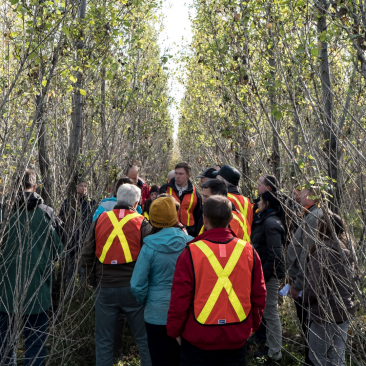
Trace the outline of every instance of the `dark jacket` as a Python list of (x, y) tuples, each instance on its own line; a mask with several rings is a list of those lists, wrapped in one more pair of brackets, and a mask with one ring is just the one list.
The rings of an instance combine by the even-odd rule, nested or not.
[[(186, 248), (179, 257), (177, 263), (174, 275), (167, 324), (167, 330), (168, 336), (175, 338), (181, 335), (185, 339), (190, 343), (201, 349), (207, 350), (230, 349), (236, 349), (242, 347), (253, 331), (257, 330), (260, 324), (266, 301), (266, 290), (263, 275), (262, 268), (258, 254), (254, 251), (255, 257), (255, 261), (251, 283), (243, 283), (243, 286), (251, 286), (251, 310), (246, 320), (241, 323), (222, 326), (207, 326), (199, 324), (194, 318), (192, 311), (192, 306), (194, 294), (194, 283), (193, 270), (189, 252)], [(205, 232), (188, 244), (201, 240), (209, 240), (218, 245), (227, 243), (233, 239), (233, 234), (230, 229), (220, 228), (215, 228)]]
[(310, 319), (315, 321), (338, 322), (343, 322), (349, 319), (349, 315), (355, 315), (355, 310), (354, 293), (351, 282), (354, 268), (351, 252), (347, 249), (343, 249), (348, 258), (351, 268), (344, 263), (341, 256), (338, 251), (337, 244), (329, 240), (326, 240), (320, 244), (316, 244), (315, 251), (312, 247), (307, 266), (307, 272), (306, 285), (303, 297), (305, 302), (310, 304)]
[[(194, 237), (196, 233), (197, 227), (197, 225), (202, 215), (202, 199), (196, 188), (197, 203), (195, 209), (194, 208), (193, 215), (195, 224), (192, 226), (187, 227), (187, 230), (188, 234)], [(165, 188), (165, 191), (161, 191), (161, 189), (160, 188), (159, 193), (166, 193), (169, 186), (170, 187), (176, 192), (176, 193), (180, 200), (180, 204), (182, 202), (185, 195), (188, 194), (190, 195), (193, 191), (193, 186), (192, 182), (188, 179), (188, 189), (182, 193), (182, 194), (179, 198), (179, 195), (175, 185), (175, 178), (172, 178)]]
[(284, 255), (283, 250), (286, 238), (285, 237), (285, 231), (279, 217), (278, 218), (279, 211), (275, 210), (267, 211), (256, 216), (256, 220), (253, 224), (251, 235), (251, 243), (258, 253), (261, 259), (264, 277), (266, 282), (272, 277), (275, 277), (281, 279), (285, 277), (285, 272)]
[[(81, 263), (85, 270), (89, 283), (94, 287), (98, 286), (108, 288), (130, 286), (130, 282), (136, 262), (114, 265), (101, 263), (95, 255), (96, 248), (95, 229), (99, 219), (99, 218), (93, 222), (87, 235), (87, 237), (83, 245)], [(143, 220), (141, 228), (141, 247), (144, 238), (148, 235), (152, 228), (150, 224), (145, 220)], [(113, 209), (127, 209), (136, 212), (135, 208), (117, 204)]]
[(62, 252), (63, 248), (60, 238), (56, 232), (58, 221), (51, 208), (43, 204), (43, 200), (38, 194), (31, 192), (24, 192), (17, 200), (13, 209), (10, 213), (10, 220), (6, 228), (3, 242), (0, 247), (0, 312), (23, 314), (37, 314), (47, 311), (51, 305), (51, 297), (53, 262), (58, 259)]

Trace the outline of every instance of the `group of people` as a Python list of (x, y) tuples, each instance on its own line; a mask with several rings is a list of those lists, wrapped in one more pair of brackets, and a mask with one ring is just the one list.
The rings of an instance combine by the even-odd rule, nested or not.
[[(68, 252), (68, 282), (83, 276), (94, 289), (96, 365), (109, 366), (123, 359), (123, 332), (127, 320), (138, 347), (142, 366), (209, 365), (246, 365), (247, 344), (256, 346), (265, 340), (264, 348), (253, 355), (263, 358), (265, 364), (279, 364), (283, 356), (281, 321), (278, 308), (279, 293), (287, 273), (290, 279), (282, 291), (294, 300), (302, 334), (305, 340), (305, 365), (344, 366), (349, 321), (355, 312), (354, 292), (351, 283), (356, 263), (352, 243), (342, 218), (328, 210), (325, 216), (315, 191), (295, 187), (292, 197), (286, 198), (280, 190), (280, 184), (273, 175), (260, 176), (257, 185), (258, 198), (252, 202), (239, 193), (240, 173), (230, 165), (208, 168), (200, 174), (200, 192), (191, 179), (191, 166), (182, 161), (169, 173), (165, 185), (149, 187), (139, 176), (138, 168), (133, 166), (114, 185), (111, 197), (102, 200), (98, 206), (87, 194), (87, 185), (81, 181), (78, 188), (81, 228), (73, 237), (75, 244)], [(5, 359), (5, 365), (14, 364), (14, 327), (24, 323), (25, 355), (24, 365), (43, 365), (46, 353), (48, 310), (51, 306), (51, 281), (54, 265), (63, 253), (62, 227), (68, 202), (64, 201), (59, 219), (36, 193), (36, 173), (27, 169), (5, 234), (0, 260), (0, 364)], [(25, 227), (28, 222), (27, 230), (19, 232), (20, 226)]]

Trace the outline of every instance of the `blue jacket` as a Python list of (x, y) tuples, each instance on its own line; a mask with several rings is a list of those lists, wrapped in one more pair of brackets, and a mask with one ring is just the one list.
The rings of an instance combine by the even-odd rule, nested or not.
[[(100, 203), (97, 209), (94, 214), (93, 219), (94, 222), (103, 212), (107, 212), (113, 210), (113, 209), (117, 203), (117, 201), (116, 197), (111, 197), (109, 198), (103, 199)], [(136, 211), (140, 214), (142, 214), (142, 210), (140, 206), (137, 206)]]
[(190, 236), (186, 235), (181, 229), (171, 227), (163, 229), (157, 233), (144, 238), (143, 243), (144, 243), (137, 260), (131, 280), (131, 290), (138, 302), (145, 305), (145, 311), (144, 316), (147, 323), (158, 325), (166, 325), (171, 294), (171, 290), (176, 263), (177, 259), (186, 246), (186, 243), (194, 239)]

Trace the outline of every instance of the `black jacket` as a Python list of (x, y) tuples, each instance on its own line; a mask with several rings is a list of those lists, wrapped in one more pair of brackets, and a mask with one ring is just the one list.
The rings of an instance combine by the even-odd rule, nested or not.
[[(192, 226), (187, 227), (187, 230), (188, 234), (194, 237), (197, 229), (198, 222), (200, 221), (200, 217), (202, 216), (202, 199), (196, 188), (197, 203), (195, 209), (194, 208), (193, 215), (195, 224)], [(175, 185), (175, 178), (172, 178), (168, 184), (162, 186), (159, 191), (159, 194), (168, 192), (167, 191), (168, 187), (171, 187), (176, 193), (180, 200), (180, 204), (182, 202), (185, 195), (186, 194), (191, 194), (193, 191), (193, 186), (192, 182), (188, 179), (188, 189), (184, 191), (182, 195), (180, 197)]]
[(265, 281), (268, 281), (271, 277), (275, 277), (281, 279), (285, 277), (285, 273), (284, 254), (283, 250), (286, 237), (285, 234), (285, 230), (278, 216), (280, 211), (273, 210), (269, 212), (267, 211), (259, 215), (257, 215), (253, 223), (251, 235), (251, 243), (258, 253), (261, 259)]

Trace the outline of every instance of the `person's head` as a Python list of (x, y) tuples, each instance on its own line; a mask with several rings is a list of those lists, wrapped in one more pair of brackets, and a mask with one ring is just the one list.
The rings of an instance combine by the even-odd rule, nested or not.
[(175, 166), (175, 183), (180, 187), (185, 187), (188, 183), (191, 173), (191, 167), (188, 163), (184, 162), (181, 162)]
[(218, 172), (214, 172), (213, 175), (219, 179), (223, 181), (224, 181), (227, 186), (238, 186), (240, 178), (240, 174), (237, 169), (233, 167), (228, 165), (223, 165)]
[(148, 213), (149, 215), (149, 210), (152, 203), (152, 201), (150, 197), (149, 199), (147, 199), (144, 203), (144, 207), (143, 211)]
[(119, 178), (116, 182), (113, 189), (113, 195), (116, 196), (118, 190), (121, 185), (126, 184), (133, 184), (132, 180), (126, 176), (122, 176), (124, 177)]
[(31, 169), (27, 169), (25, 172), (22, 182), (22, 187), (24, 191), (31, 192), (35, 192), (37, 187), (37, 178), (36, 173), (35, 171)]
[(258, 212), (263, 212), (267, 210), (268, 209), (276, 209), (280, 207), (280, 203), (277, 197), (277, 193), (275, 192), (266, 191), (260, 195), (260, 199), (258, 203)]
[(168, 174), (167, 177), (167, 181), (170, 182), (170, 180), (174, 178), (175, 176), (175, 170), (171, 170)]
[(151, 187), (150, 193), (150, 197), (153, 202), (156, 198), (157, 198), (160, 187), (161, 186), (155, 185)]
[(303, 207), (307, 207), (313, 205), (319, 201), (315, 198), (316, 195), (314, 191), (310, 189), (305, 188), (301, 190), (301, 204)]
[(207, 231), (213, 228), (226, 228), (229, 224), (232, 219), (232, 204), (226, 197), (222, 196), (215, 195), (208, 198), (203, 207), (203, 223)]
[(213, 175), (214, 174), (212, 173), (217, 171), (213, 168), (207, 168), (201, 173), (196, 177), (199, 178), (200, 178), (200, 188), (201, 186), (201, 189), (203, 184), (211, 179), (215, 179), (216, 177), (217, 176)]
[(77, 188), (77, 193), (79, 197), (83, 197), (87, 195), (88, 189), (88, 187), (86, 181), (82, 180), (80, 181), (79, 182)]
[(176, 206), (172, 198), (168, 197), (159, 197), (154, 201), (153, 201), (150, 207), (149, 212), (149, 220), (152, 226), (156, 228), (168, 228), (174, 226), (177, 222), (177, 215)]
[(222, 168), (221, 167), (220, 165), (216, 165), (215, 168), (216, 171), (218, 171)]
[(138, 182), (139, 174), (139, 169), (136, 165), (132, 166), (127, 170), (127, 177), (131, 179), (134, 185), (135, 183), (135, 186)]
[(141, 196), (141, 190), (136, 186), (132, 184), (124, 184), (119, 187), (119, 188), (117, 192), (117, 204), (121, 205), (125, 205), (131, 207), (136, 208), (140, 200)]
[(272, 192), (276, 192), (278, 187), (279, 187), (278, 181), (275, 176), (271, 175), (263, 175), (265, 176), (261, 176), (258, 181), (257, 186), (258, 195), (260, 195), (265, 192), (268, 191)]
[(222, 181), (218, 179), (211, 179), (203, 184), (202, 187), (202, 200), (204, 204), (210, 196), (217, 195), (224, 196), (226, 197), (228, 192), (226, 184)]
[(166, 193), (161, 193), (163, 194), (158, 195), (158, 198), (163, 197), (168, 197), (172, 199), (174, 201), (176, 208), (177, 213), (179, 212), (180, 208), (180, 203), (176, 198), (171, 195)]

